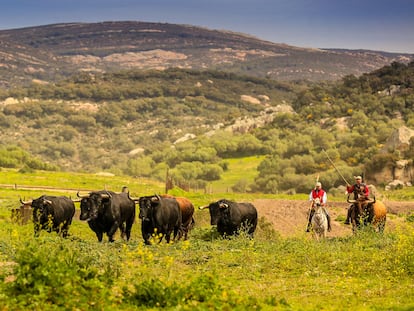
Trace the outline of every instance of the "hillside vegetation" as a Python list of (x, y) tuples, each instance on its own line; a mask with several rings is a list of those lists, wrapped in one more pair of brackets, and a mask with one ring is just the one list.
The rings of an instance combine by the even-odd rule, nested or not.
[(235, 181), (235, 185), (247, 191), (273, 193), (284, 191), (307, 192), (316, 175), (322, 175), (325, 187), (330, 188), (344, 183), (327, 159), (327, 154), (350, 181), (355, 174), (370, 173), (400, 158), (412, 158), (414, 145), (403, 152), (390, 150), (380, 153), (383, 145), (394, 130), (404, 125), (414, 127), (413, 99), (414, 64), (394, 63), (361, 77), (349, 76), (335, 83), (302, 84), (282, 82), (211, 71), (194, 71), (175, 69), (165, 71), (127, 72), (97, 75), (85, 74), (48, 86), (36, 85), (26, 88), (17, 88), (3, 93), (4, 100), (0, 116), (2, 149), (0, 153), (0, 165), (4, 167), (22, 167), (28, 169), (60, 169), (91, 172), (104, 171), (133, 176), (154, 178), (164, 182), (167, 170), (177, 184), (188, 184), (201, 189), (222, 176), (230, 168), (227, 159), (251, 156), (266, 156), (258, 167), (258, 175), (248, 186), (243, 180)]
[(188, 25), (126, 21), (96, 23), (72, 23), (37, 26), (18, 29), (0, 30), (0, 88), (10, 88), (32, 82), (43, 83), (60, 80), (82, 72), (100, 73), (134, 69), (139, 70), (155, 69), (160, 70), (177, 67), (200, 70), (220, 70), (245, 75), (289, 81), (294, 80), (307, 80), (316, 81), (337, 80), (348, 74), (358, 75), (389, 64), (394, 61), (407, 62), (413, 59), (413, 55), (359, 50), (325, 50), (296, 47), (262, 40), (245, 34), (219, 30), (214, 30)]

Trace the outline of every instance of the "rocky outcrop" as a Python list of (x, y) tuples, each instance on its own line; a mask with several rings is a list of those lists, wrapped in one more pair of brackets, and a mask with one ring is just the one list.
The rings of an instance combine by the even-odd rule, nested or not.
[(294, 113), (293, 108), (289, 105), (285, 104), (281, 104), (276, 106), (267, 108), (260, 112), (260, 115), (256, 117), (245, 117), (239, 118), (231, 125), (225, 128), (226, 131), (241, 133), (246, 133), (253, 129), (262, 127), (267, 124), (271, 123), (277, 114), (282, 113)]
[(413, 136), (414, 138), (414, 130), (404, 126), (394, 131), (384, 145), (381, 151), (384, 155), (385, 153), (401, 155), (399, 159), (389, 165), (383, 167), (381, 171), (376, 172), (372, 174), (372, 179), (377, 182), (386, 183), (386, 189), (393, 189), (405, 186), (411, 186), (414, 176), (413, 159), (404, 159), (403, 156), (404, 152), (410, 148), (410, 141)]
[(414, 130), (411, 129), (405, 126), (403, 126), (394, 131), (385, 144), (381, 151), (381, 152), (386, 153), (391, 153), (397, 150), (398, 151), (403, 152), (407, 150), (410, 146), (410, 141), (411, 137), (414, 137)]

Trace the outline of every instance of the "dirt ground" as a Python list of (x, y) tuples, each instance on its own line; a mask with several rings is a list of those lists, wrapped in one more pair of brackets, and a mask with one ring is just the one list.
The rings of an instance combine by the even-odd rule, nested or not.
[[(299, 200), (282, 200), (260, 199), (252, 202), (257, 208), (259, 217), (265, 217), (267, 221), (273, 224), (274, 229), (284, 237), (299, 235), (305, 233), (307, 222), (307, 213), (311, 202)], [(340, 237), (352, 235), (351, 225), (342, 224), (345, 219), (349, 203), (345, 202), (332, 202), (328, 204), (328, 208), (332, 221), (332, 231), (328, 233), (328, 237)], [(397, 224), (403, 222), (405, 216), (414, 212), (414, 202), (406, 202), (386, 201), (385, 204), (387, 208), (387, 220), (385, 230), (393, 230)]]

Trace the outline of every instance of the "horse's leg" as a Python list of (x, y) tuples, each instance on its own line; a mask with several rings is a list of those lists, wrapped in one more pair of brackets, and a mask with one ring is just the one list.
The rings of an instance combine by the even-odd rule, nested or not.
[(308, 222), (306, 232), (310, 232), (312, 228), (312, 224), (311, 224), (313, 216), (314, 216), (315, 212), (316, 211), (312, 208), (309, 214), (308, 218)]
[(331, 219), (327, 209), (324, 207), (322, 207), (323, 212), (326, 218), (328, 228), (326, 229), (329, 231), (331, 231)]
[(361, 220), (359, 215), (354, 215), (356, 216), (352, 217), (352, 225), (353, 233), (356, 233), (361, 227)]
[(387, 217), (382, 217), (378, 222), (378, 231), (379, 233), (383, 233), (385, 228), (386, 218)]
[(355, 234), (357, 230), (358, 225), (357, 221), (357, 217), (358, 217), (353, 204), (350, 208), (351, 209), (349, 217), (350, 217), (352, 226), (352, 230), (353, 234)]

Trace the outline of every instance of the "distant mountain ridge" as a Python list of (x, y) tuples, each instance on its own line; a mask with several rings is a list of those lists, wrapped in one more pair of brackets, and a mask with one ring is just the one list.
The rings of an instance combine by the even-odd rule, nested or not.
[(188, 25), (126, 21), (95, 23), (65, 23), (0, 31), (0, 87), (10, 87), (26, 84), (33, 81), (46, 82), (58, 80), (80, 72), (108, 72), (134, 68), (145, 69), (162, 69), (173, 67), (199, 69), (218, 69), (235, 73), (282, 80), (336, 80), (348, 74), (359, 75), (376, 69), (395, 61), (406, 63), (414, 59), (414, 55), (361, 50), (318, 49), (302, 48), (261, 40), (249, 35), (228, 31), (214, 30)]

